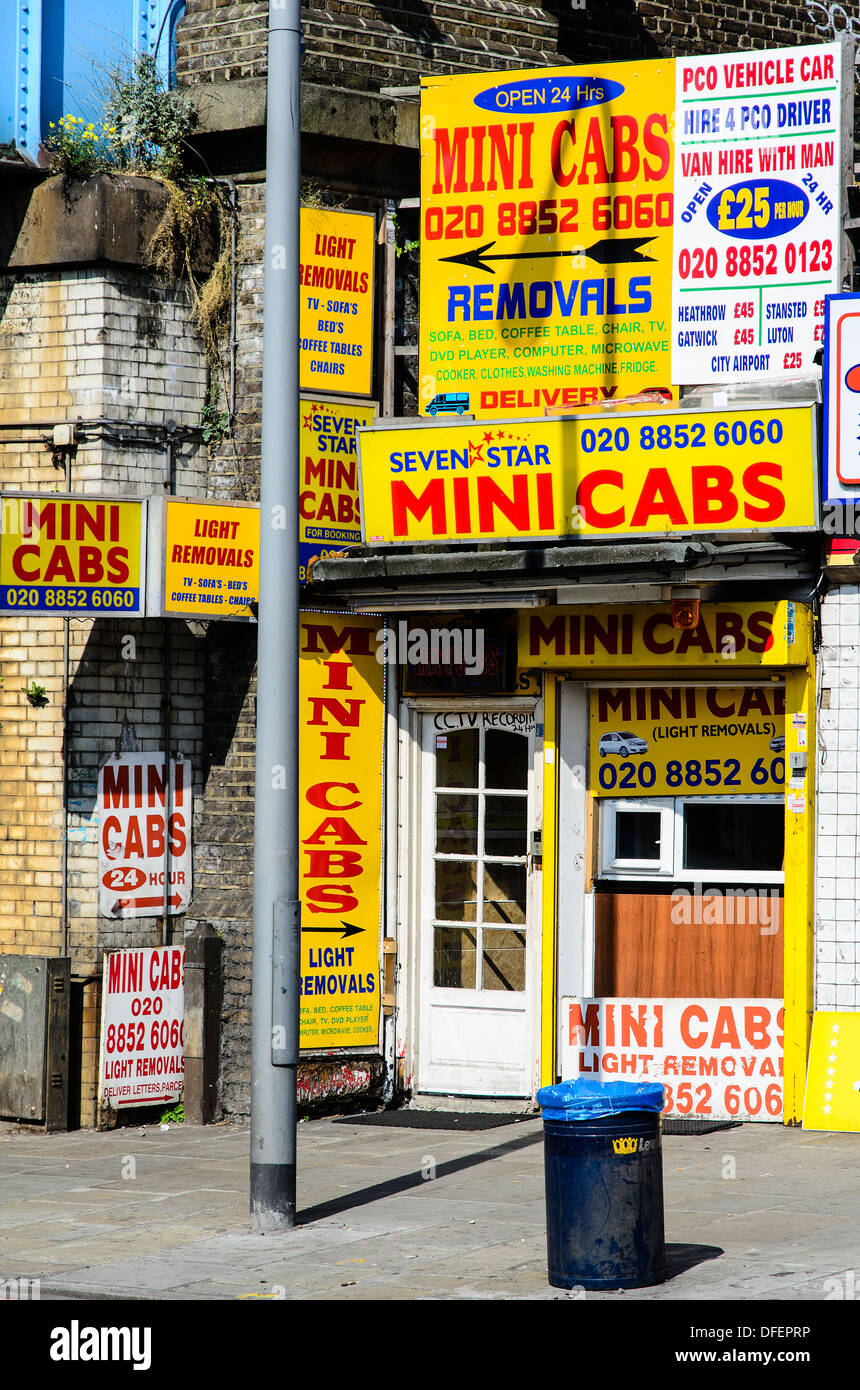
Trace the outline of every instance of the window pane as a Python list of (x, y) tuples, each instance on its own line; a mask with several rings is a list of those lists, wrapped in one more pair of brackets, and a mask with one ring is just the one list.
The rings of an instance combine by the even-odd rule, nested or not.
[(467, 929), (451, 928), (436, 928), (434, 936), (434, 986), (440, 988), (463, 988), (474, 989), (476, 985), (476, 933)]
[(478, 830), (478, 799), (476, 795), (450, 794), (439, 794), (436, 803), (436, 853), (477, 855)]
[(783, 866), (784, 831), (784, 810), (782, 804), (731, 803), (723, 805), (714, 803), (698, 805), (687, 803), (684, 807), (684, 869), (744, 871), (780, 871)]
[(485, 743), (486, 777), (485, 785), (489, 788), (527, 789), (529, 738), (525, 735), (489, 729), (486, 734)]
[(526, 869), (524, 865), (509, 865), (493, 863), (485, 863), (483, 921), (490, 924), (524, 924), (526, 919)]
[(485, 929), (483, 933), (482, 968), (482, 988), (488, 990), (524, 991), (525, 987), (525, 932)]
[(487, 795), (485, 802), (485, 819), (484, 852), (488, 855), (503, 857), (526, 856), (527, 797), (523, 796), (509, 796)]
[(479, 735), (477, 731), (470, 731), (437, 732), (437, 738), (444, 737), (446, 741), (445, 747), (436, 747), (436, 785), (440, 787), (454, 786), (474, 788), (478, 786)]
[(436, 861), (435, 915), (437, 919), (461, 922), (474, 922), (477, 918), (477, 865), (471, 862), (453, 861)]
[(662, 816), (660, 812), (628, 811), (619, 809), (616, 813), (615, 822), (615, 849), (614, 858), (620, 860), (653, 860), (659, 862), (661, 855), (660, 845)]

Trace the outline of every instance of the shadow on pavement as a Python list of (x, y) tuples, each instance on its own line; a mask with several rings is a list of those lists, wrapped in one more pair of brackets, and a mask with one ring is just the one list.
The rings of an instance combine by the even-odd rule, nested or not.
[(666, 1242), (666, 1275), (667, 1281), (703, 1262), (721, 1257), (725, 1252), (721, 1247), (673, 1242)]
[[(412, 1189), (425, 1186), (428, 1179), (418, 1170), (333, 1199), (299, 1211), (297, 1215), (297, 1224), (303, 1226)], [(435, 1170), (435, 1180), (493, 1160), (543, 1141), (543, 1126), (536, 1133), (511, 1140), (496, 1147), (437, 1164)]]

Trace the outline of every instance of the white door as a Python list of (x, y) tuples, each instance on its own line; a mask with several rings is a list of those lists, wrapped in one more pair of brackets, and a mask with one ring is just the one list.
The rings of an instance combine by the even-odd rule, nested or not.
[(418, 1091), (482, 1096), (528, 1096), (532, 1092), (539, 975), (539, 959), (528, 842), (534, 799), (534, 718), (518, 710), (505, 728), (498, 711), (422, 716), (422, 824)]

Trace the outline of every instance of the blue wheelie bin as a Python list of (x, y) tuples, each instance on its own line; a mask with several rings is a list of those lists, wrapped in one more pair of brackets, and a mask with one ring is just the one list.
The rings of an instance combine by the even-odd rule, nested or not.
[(558, 1288), (613, 1289), (646, 1287), (665, 1281), (665, 1259), (660, 1112), (664, 1105), (664, 1089), (660, 1083), (601, 1082), (580, 1078), (542, 1088), (536, 1092), (544, 1123), (545, 1184), (549, 1283)]

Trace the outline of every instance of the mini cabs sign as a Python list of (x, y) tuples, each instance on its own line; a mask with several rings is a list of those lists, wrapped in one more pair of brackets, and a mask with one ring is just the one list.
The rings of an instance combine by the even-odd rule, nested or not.
[(674, 149), (674, 60), (425, 78), (421, 91), (421, 410), (429, 414), (463, 407), (478, 419), (569, 410), (647, 388), (669, 388)]
[(359, 437), (364, 538), (370, 543), (539, 537), (652, 537), (700, 532), (750, 532), (758, 529), (813, 530), (818, 520), (817, 447), (814, 406), (775, 407), (724, 411), (619, 413), (604, 421), (592, 417), (494, 422), (494, 428), (475, 423), (361, 430)]
[(67, 613), (142, 615), (144, 610), (145, 530), (145, 502), (105, 498), (6, 494), (0, 501), (0, 612)]
[(305, 612), (300, 615), (299, 723), (302, 730), (299, 775), (299, 817), (301, 908), (300, 1042), (303, 1049), (376, 1046), (379, 1039), (380, 999), (380, 921), (382, 842), (383, 666), (377, 659), (379, 619), (360, 616)]
[(179, 759), (171, 759), (169, 784), (164, 753), (137, 753), (109, 759), (99, 770), (98, 789), (99, 829), (99, 914), (114, 919), (159, 915), (166, 909), (171, 916), (187, 911), (192, 887), (191, 829), (192, 819), (191, 764)]
[(99, 1079), (99, 1100), (114, 1110), (179, 1100), (184, 1080), (184, 946), (140, 949), (127, 949), (105, 953), (103, 966), (102, 1015)]
[(357, 430), (374, 422), (377, 405), (347, 401), (302, 399), (300, 424), (299, 579), (308, 583), (315, 559), (361, 543), (361, 532), (358, 469)]
[(371, 394), (374, 291), (375, 219), (374, 214), (302, 208), (300, 234), (300, 390), (367, 396)]
[(776, 684), (739, 687), (715, 686), (661, 686), (612, 689), (602, 685), (590, 692), (590, 735), (589, 788), (594, 793), (614, 796), (745, 794), (782, 792), (785, 781), (784, 690)]

